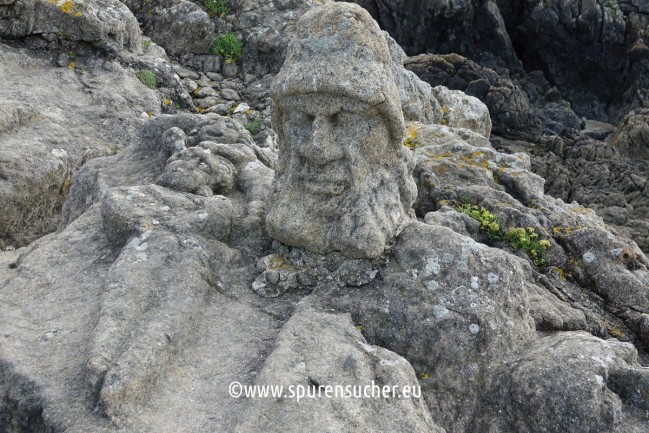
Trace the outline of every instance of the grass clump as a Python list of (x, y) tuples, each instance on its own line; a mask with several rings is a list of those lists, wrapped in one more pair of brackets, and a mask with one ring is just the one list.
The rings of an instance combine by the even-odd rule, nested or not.
[(261, 130), (262, 126), (262, 122), (263, 123), (261, 118), (255, 118), (250, 122), (243, 126), (253, 137), (257, 135)]
[(211, 49), (212, 54), (221, 55), (225, 58), (227, 64), (237, 63), (241, 58), (243, 54), (243, 42), (240, 41), (234, 33), (227, 33), (217, 36), (214, 40)]
[(147, 87), (151, 89), (157, 89), (157, 78), (154, 72), (150, 70), (143, 70), (136, 73), (137, 78)]
[(213, 16), (217, 16), (222, 18), (231, 11), (230, 10), (227, 0), (205, 0), (204, 5), (207, 10), (209, 15), (213, 17)]

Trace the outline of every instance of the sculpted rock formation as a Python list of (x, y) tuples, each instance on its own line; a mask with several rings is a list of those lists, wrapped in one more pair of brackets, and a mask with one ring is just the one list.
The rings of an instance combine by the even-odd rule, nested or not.
[[(286, 244), (321, 253), (337, 251), (354, 258), (371, 258), (379, 256), (410, 217), (410, 209), (416, 195), (415, 186), (409, 174), (414, 167), (412, 158), (401, 144), (404, 126), (398, 91), (392, 75), (389, 48), (375, 21), (360, 7), (335, 4), (307, 12), (298, 23), (295, 37), (289, 45), (287, 58), (273, 85), (273, 123), (279, 139), (279, 156), (273, 200), (267, 218), (267, 225), (270, 236)], [(319, 64), (317, 69), (308, 65)]]
[[(425, 432), (648, 432), (649, 349), (649, 261), (634, 242), (612, 233), (594, 211), (544, 195), (544, 179), (532, 172), (528, 154), (499, 152), (490, 143), (491, 124), (487, 106), (457, 90), (433, 89), (395, 65), (400, 55), (361, 9), (341, 2), (316, 7), (298, 22), (293, 50), (273, 89), (277, 104), (272, 106), (280, 147), (258, 145), (236, 119), (212, 113), (148, 116), (121, 153), (87, 161), (73, 179), (58, 230), (15, 252), (0, 252), (0, 425), (11, 431), (116, 432), (299, 432), (311, 430)], [(311, 391), (327, 387), (372, 384), (421, 387), (421, 397), (365, 399), (325, 398), (233, 398), (231, 384), (295, 386)], [(388, 192), (398, 224), (379, 226), (373, 239), (327, 237), (291, 243), (293, 234), (314, 227), (315, 234), (354, 233), (347, 220), (387, 221), (370, 206)], [(318, 218), (317, 195), (335, 204), (338, 184), (359, 188), (384, 174), (394, 179), (375, 194), (357, 194), (356, 202), (345, 200), (344, 213), (309, 221), (298, 207), (310, 205)], [(531, 253), (506, 239), (490, 236), (482, 222), (461, 211), (466, 205), (476, 206), (499, 229), (532, 234), (547, 248), (545, 262), (534, 261)], [(2, 110), (2, 128), (21, 127), (31, 110), (17, 105)], [(365, 64), (385, 82), (369, 78), (351, 86), (348, 68)], [(295, 175), (316, 174), (312, 184), (281, 183)], [(347, 47), (371, 36), (371, 42), (351, 56)], [(601, 156), (602, 149), (588, 143), (576, 152)], [(277, 219), (279, 201), (294, 210)], [(336, 72), (340, 79), (318, 78), (319, 71)], [(348, 26), (363, 29), (341, 42)], [(336, 164), (320, 164), (334, 152)], [(301, 74), (295, 66), (311, 61)], [(415, 107), (428, 107), (429, 113), (417, 113)], [(320, 51), (344, 46), (343, 52)]]

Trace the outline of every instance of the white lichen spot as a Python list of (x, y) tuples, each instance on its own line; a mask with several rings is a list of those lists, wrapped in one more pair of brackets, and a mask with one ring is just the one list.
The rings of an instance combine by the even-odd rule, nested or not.
[(204, 220), (208, 218), (209, 214), (205, 212), (204, 213), (200, 213), (198, 216), (200, 220)]
[(462, 260), (458, 262), (457, 268), (459, 272), (464, 273), (468, 271), (468, 264), (466, 260)]
[(54, 156), (60, 159), (63, 159), (68, 157), (68, 152), (64, 149), (52, 149), (51, 152)]
[(462, 249), (463, 256), (467, 256), (468, 254), (469, 253), (474, 254), (485, 248), (485, 246), (471, 239), (471, 240), (462, 243), (461, 247)]
[(243, 171), (248, 172), (254, 172), (260, 169), (261, 167), (260, 163), (259, 163), (256, 161), (252, 161), (250, 162), (249, 162), (244, 166)]
[(584, 253), (582, 257), (584, 261), (584, 262), (589, 264), (595, 261), (596, 258), (594, 253), (590, 250), (585, 253)]
[(371, 353), (376, 351), (376, 348), (368, 344), (364, 343), (361, 342), (360, 344), (363, 349), (368, 353)]
[(442, 262), (446, 264), (452, 263), (454, 259), (454, 255), (449, 253), (444, 253), (442, 257)]
[(449, 312), (449, 310), (443, 306), (438, 304), (433, 307), (433, 313), (436, 319), (440, 320), (447, 316)]
[(471, 284), (470, 284), (472, 289), (478, 289), (479, 287), (479, 277), (475, 276), (472, 276), (471, 279)]
[(160, 207), (160, 211), (166, 212), (170, 210), (170, 207), (165, 205), (165, 206)]
[(432, 275), (430, 274), (438, 275), (441, 269), (438, 256), (433, 258), (428, 258), (425, 267), (425, 271), (427, 275)]
[(426, 285), (427, 289), (432, 290), (437, 290), (439, 286), (438, 282), (434, 280), (431, 280), (426, 283)]
[(146, 242), (144, 242), (140, 244), (136, 246), (135, 245), (135, 250), (138, 251), (146, 251), (148, 248), (148, 243)]
[(477, 334), (480, 330), (480, 329), (479, 325), (473, 323), (469, 325), (469, 332), (472, 334)]
[(493, 272), (489, 272), (487, 276), (487, 278), (490, 284), (496, 284), (498, 283), (500, 279), (499, 275)]
[(604, 378), (600, 375), (595, 375), (595, 380), (598, 384), (600, 387), (604, 387)]
[(146, 261), (148, 258), (147, 254), (145, 252), (141, 252), (136, 255), (137, 262), (142, 261)]
[(610, 249), (610, 253), (612, 257), (617, 258), (624, 252), (623, 248), (616, 248), (611, 250)]
[(402, 358), (394, 360), (382, 359), (379, 361), (380, 365), (390, 367), (395, 367), (400, 365), (403, 364), (403, 358)]
[(159, 225), (160, 223), (158, 220), (154, 219), (152, 221), (153, 226), (154, 225)]

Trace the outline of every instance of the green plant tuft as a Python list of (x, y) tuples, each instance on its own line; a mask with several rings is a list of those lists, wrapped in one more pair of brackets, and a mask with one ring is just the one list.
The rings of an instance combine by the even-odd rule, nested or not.
[(151, 89), (157, 88), (157, 78), (154, 72), (150, 70), (143, 70), (136, 73), (137, 78), (147, 87)]
[(546, 250), (551, 246), (549, 240), (540, 240), (538, 235), (532, 227), (524, 228), (516, 227), (505, 230), (503, 224), (499, 221), (495, 215), (483, 207), (479, 207), (468, 203), (460, 204), (455, 206), (456, 210), (467, 215), (480, 223), (480, 229), (487, 237), (490, 241), (507, 241), (514, 250), (521, 249), (526, 253), (536, 267), (541, 267), (547, 265), (548, 257)]
[(208, 12), (210, 16), (217, 16), (222, 18), (231, 11), (230, 10), (227, 0), (204, 0), (204, 5)]
[(261, 130), (262, 124), (262, 119), (260, 118), (255, 118), (251, 120), (252, 121), (243, 126), (253, 137), (257, 135)]
[(217, 36), (212, 43), (211, 51), (213, 54), (222, 55), (225, 59), (227, 64), (235, 63), (239, 61), (243, 53), (243, 44), (234, 33), (228, 33)]
[(535, 266), (539, 267), (544, 266), (547, 262), (548, 258), (546, 250), (550, 245), (549, 240), (539, 240), (538, 234), (535, 232), (534, 228), (528, 227), (527, 229), (519, 227), (511, 228), (506, 232), (506, 239), (515, 250), (522, 249), (530, 258)]
[(457, 210), (480, 222), (480, 229), (490, 240), (497, 241), (504, 239), (505, 231), (503, 226), (494, 214), (483, 207), (480, 207), (467, 203), (456, 206)]

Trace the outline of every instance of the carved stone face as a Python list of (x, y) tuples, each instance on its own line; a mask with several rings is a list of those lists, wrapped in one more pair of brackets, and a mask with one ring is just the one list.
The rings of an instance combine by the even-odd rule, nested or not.
[(409, 218), (417, 190), (411, 176), (414, 162), (408, 150), (402, 146), (404, 124), (399, 95), (392, 73), (392, 65), (388, 45), (378, 25), (365, 10), (354, 4), (334, 2), (310, 10), (301, 17), (296, 26), (296, 35), (288, 46), (286, 60), (271, 88), (273, 127), (278, 134), (279, 156), (274, 185), (274, 192), (266, 222), (270, 236), (288, 245), (300, 247), (322, 254), (337, 250), (351, 258), (371, 258), (379, 256)]
[(279, 166), (276, 175), (274, 200), (267, 219), (268, 234), (284, 243), (321, 253), (337, 250), (350, 257), (359, 258), (376, 257), (382, 253), (388, 240), (393, 237), (408, 218), (408, 210), (414, 200), (415, 193), (407, 151), (394, 146), (392, 135), (378, 107), (348, 97), (314, 93), (290, 96), (277, 101), (282, 117)]
[(306, 194), (317, 195), (323, 200), (338, 201), (348, 193), (354, 184), (368, 175), (370, 170), (384, 157), (387, 149), (389, 133), (376, 109), (372, 109), (368, 104), (345, 97), (333, 98), (327, 95), (312, 94), (288, 97), (281, 102), (284, 113), (283, 126), (288, 154), (286, 172), (296, 187), (304, 190)]

